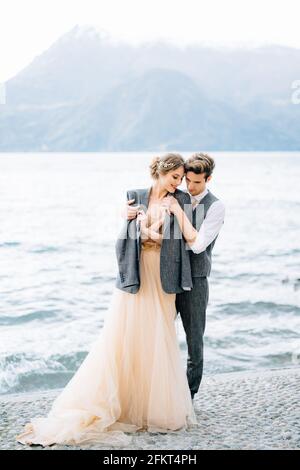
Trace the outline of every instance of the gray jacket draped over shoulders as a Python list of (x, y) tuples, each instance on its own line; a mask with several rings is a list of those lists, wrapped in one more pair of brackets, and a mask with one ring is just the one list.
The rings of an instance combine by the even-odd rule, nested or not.
[[(170, 217), (167, 213), (163, 227), (163, 236), (160, 251), (160, 273), (162, 288), (167, 293), (179, 293), (189, 290), (193, 287), (191, 272), (191, 268), (189, 251), (184, 238), (180, 230), (176, 217), (171, 213)], [(126, 292), (134, 294), (138, 292), (140, 285), (140, 268), (141, 238), (139, 227), (136, 219), (125, 221), (117, 240), (115, 246), (118, 268), (116, 283), (116, 287)], [(148, 206), (151, 187), (145, 189), (127, 190), (127, 200), (134, 199), (134, 204), (138, 204), (146, 213)], [(177, 199), (182, 209), (187, 208), (186, 213), (191, 220), (192, 214), (190, 196), (182, 191), (177, 189), (174, 193), (169, 193)]]

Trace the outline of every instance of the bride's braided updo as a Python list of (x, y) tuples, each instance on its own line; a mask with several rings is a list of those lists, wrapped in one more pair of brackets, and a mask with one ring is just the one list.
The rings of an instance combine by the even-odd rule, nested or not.
[(166, 175), (169, 171), (174, 170), (182, 166), (184, 167), (184, 161), (183, 157), (179, 154), (175, 153), (168, 153), (161, 157), (154, 157), (150, 165), (150, 174), (153, 179), (158, 179), (159, 175)]

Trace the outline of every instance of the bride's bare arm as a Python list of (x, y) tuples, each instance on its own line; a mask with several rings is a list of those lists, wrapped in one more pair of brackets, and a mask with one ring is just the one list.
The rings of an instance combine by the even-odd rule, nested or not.
[(165, 219), (165, 213), (163, 213), (157, 221), (156, 221), (148, 227), (149, 229), (154, 231), (158, 231), (159, 229), (163, 223)]
[(186, 241), (191, 246), (195, 241), (198, 233), (180, 206), (177, 200), (174, 197), (170, 196), (166, 199), (170, 200), (169, 207), (170, 212), (174, 214), (177, 219), (180, 229)]
[(142, 238), (146, 239), (150, 239), (154, 241), (161, 241), (162, 235), (159, 233), (155, 231), (148, 228), (146, 230), (142, 232)]
[(162, 236), (158, 231), (164, 220), (164, 215), (161, 215), (159, 219), (149, 226), (146, 225), (147, 221), (147, 217), (146, 217), (144, 212), (143, 212), (138, 215), (137, 219), (140, 223), (141, 231), (141, 237), (144, 239), (150, 239), (154, 241), (160, 241)]

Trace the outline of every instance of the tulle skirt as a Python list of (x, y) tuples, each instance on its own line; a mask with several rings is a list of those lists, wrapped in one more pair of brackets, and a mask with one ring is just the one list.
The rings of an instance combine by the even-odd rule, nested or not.
[(82, 445), (86, 443), (95, 443), (121, 447), (130, 445), (133, 433), (140, 431), (169, 433), (192, 427), (197, 423), (185, 370), (181, 356), (175, 328), (176, 313), (175, 304), (175, 294), (168, 294), (163, 291), (160, 278), (160, 248), (147, 246), (142, 246), (140, 264), (141, 286), (137, 294), (130, 294), (115, 288), (103, 327), (88, 354), (72, 378), (54, 401), (50, 411), (46, 417), (36, 417), (26, 424), (23, 433), (16, 436), (17, 441), (24, 444), (39, 444), (45, 446), (55, 444)]

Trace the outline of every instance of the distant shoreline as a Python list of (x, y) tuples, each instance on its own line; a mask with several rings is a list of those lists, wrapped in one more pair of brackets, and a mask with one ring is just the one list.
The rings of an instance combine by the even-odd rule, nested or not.
[[(204, 376), (199, 392), (195, 397), (195, 408), (199, 425), (196, 429), (185, 431), (180, 431), (174, 434), (156, 435), (145, 433), (138, 433), (133, 436), (133, 440), (128, 449), (264, 449), (300, 449), (300, 409), (299, 405), (300, 387), (300, 366), (289, 368), (277, 368), (266, 370), (233, 372)], [(0, 430), (1, 440), (0, 449), (23, 449), (22, 445), (15, 441), (15, 436), (22, 431), (23, 426), (35, 416), (45, 416), (50, 408), (52, 402), (61, 389), (6, 395), (1, 396), (0, 414), (1, 420)], [(70, 448), (70, 446), (55, 445), (44, 449), (59, 449)], [(112, 447), (104, 447), (88, 445), (88, 449), (115, 449)], [(35, 450), (44, 448), (33, 446)]]

